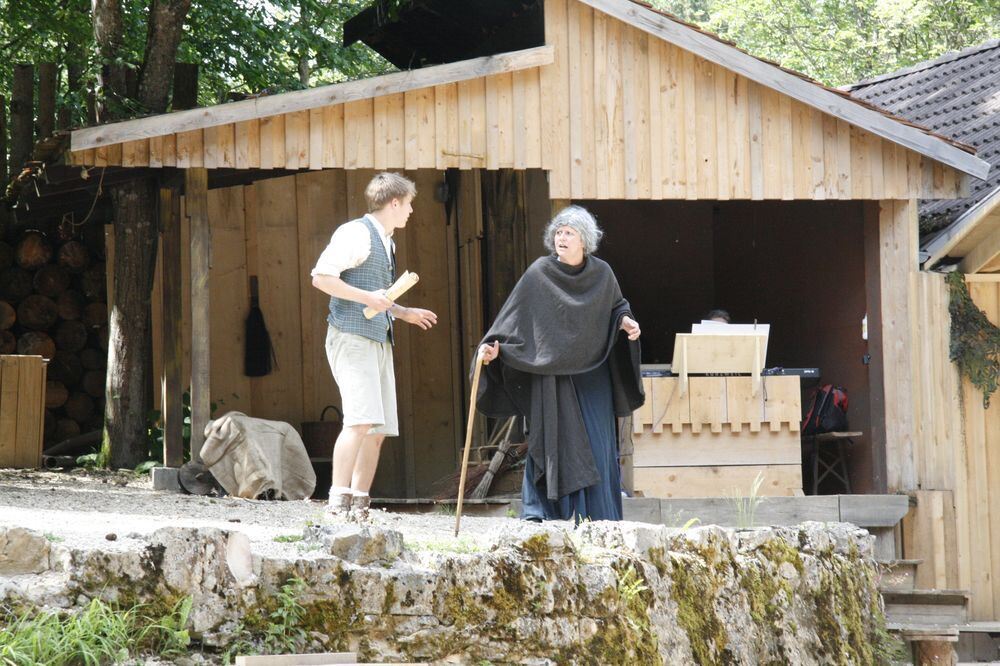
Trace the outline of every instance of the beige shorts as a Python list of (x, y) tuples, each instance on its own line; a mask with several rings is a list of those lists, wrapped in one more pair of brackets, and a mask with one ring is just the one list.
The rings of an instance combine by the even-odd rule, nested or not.
[(333, 375), (341, 395), (345, 426), (373, 424), (369, 434), (381, 434), (387, 436), (399, 436), (398, 420), (392, 348), (390, 342), (378, 343), (362, 336), (342, 332), (333, 326), (328, 326), (326, 341), (326, 351)]

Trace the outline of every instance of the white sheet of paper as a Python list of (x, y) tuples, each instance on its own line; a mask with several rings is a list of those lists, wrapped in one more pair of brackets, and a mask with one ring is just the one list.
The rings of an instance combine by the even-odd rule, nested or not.
[(769, 324), (729, 324), (704, 320), (699, 324), (693, 324), (691, 333), (722, 335), (740, 335), (755, 334), (769, 336)]

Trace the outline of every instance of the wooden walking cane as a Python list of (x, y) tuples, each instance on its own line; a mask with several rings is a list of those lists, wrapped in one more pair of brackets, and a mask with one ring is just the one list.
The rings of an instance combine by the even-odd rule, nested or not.
[(460, 475), (456, 512), (455, 537), (459, 534), (467, 472), (467, 466), (470, 452), (475, 416), (475, 406), (481, 370), (483, 365), (483, 355), (480, 347), (477, 353), (473, 376), (467, 425), (467, 429)]

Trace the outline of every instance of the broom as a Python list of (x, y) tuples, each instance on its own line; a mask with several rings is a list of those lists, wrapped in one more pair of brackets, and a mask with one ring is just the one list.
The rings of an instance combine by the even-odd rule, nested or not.
[(277, 365), (276, 354), (259, 305), (258, 281), (256, 276), (250, 276), (250, 310), (245, 322), (245, 345), (244, 372), (247, 377), (258, 377), (268, 375)]

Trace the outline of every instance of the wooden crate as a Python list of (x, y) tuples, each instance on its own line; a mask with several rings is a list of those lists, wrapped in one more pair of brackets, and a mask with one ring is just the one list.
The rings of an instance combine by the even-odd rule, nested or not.
[(747, 495), (758, 473), (764, 478), (757, 494), (764, 496), (785, 496), (802, 494), (801, 450), (799, 434), (800, 406), (799, 378), (792, 376), (765, 377), (761, 390), (755, 391), (750, 376), (733, 377), (690, 377), (689, 391), (681, 393), (678, 377), (643, 377), (647, 403), (633, 414), (633, 437), (632, 474), (633, 488), (648, 497), (674, 498), (683, 497), (721, 497), (731, 495)]
[(46, 375), (46, 360), (39, 356), (0, 355), (0, 467), (26, 468), (39, 467), (41, 460), (43, 436)]

